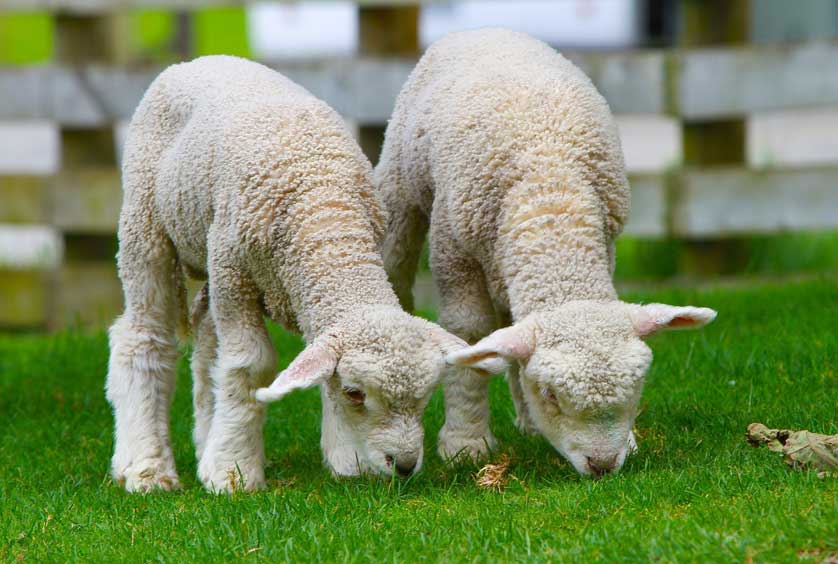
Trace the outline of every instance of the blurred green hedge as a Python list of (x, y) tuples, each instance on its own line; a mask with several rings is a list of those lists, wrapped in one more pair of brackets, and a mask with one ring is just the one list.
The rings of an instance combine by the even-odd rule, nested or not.
[[(0, 64), (19, 65), (45, 63), (51, 59), (53, 51), (54, 20), (50, 14), (16, 14), (0, 16)], [(247, 34), (246, 14), (243, 8), (208, 8), (194, 12), (191, 40), (192, 55), (227, 54), (248, 57), (250, 53)], [(131, 36), (125, 38), (137, 59), (166, 63), (172, 62), (175, 57), (173, 43), (176, 30), (176, 16), (169, 12), (154, 10), (142, 10), (129, 13)]]

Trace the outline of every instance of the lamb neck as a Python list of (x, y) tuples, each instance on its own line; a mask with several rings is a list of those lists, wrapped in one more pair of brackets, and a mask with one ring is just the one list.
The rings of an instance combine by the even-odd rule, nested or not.
[(534, 312), (552, 310), (569, 301), (580, 300), (608, 301), (618, 299), (612, 280), (609, 253), (604, 227), (605, 217), (594, 191), (559, 189), (541, 186), (520, 186), (510, 191), (499, 226), (498, 243), (501, 271), (507, 289), (510, 309), (513, 319), (518, 320)]

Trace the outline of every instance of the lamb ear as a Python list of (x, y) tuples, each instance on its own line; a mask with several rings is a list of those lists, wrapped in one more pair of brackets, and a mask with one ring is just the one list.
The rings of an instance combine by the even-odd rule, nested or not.
[(322, 382), (334, 373), (339, 357), (334, 338), (330, 336), (321, 336), (316, 339), (302, 351), (286, 369), (279, 373), (273, 383), (269, 387), (257, 389), (254, 396), (257, 401), (267, 403), (278, 400), (293, 390), (311, 387)]
[(679, 307), (662, 304), (648, 304), (641, 306), (633, 306), (629, 314), (637, 334), (642, 337), (648, 336), (663, 330), (676, 329), (693, 329), (701, 327), (713, 321), (717, 317), (717, 312), (709, 308), (688, 306)]
[[(497, 330), (474, 345), (451, 353), (446, 358), (446, 363), (454, 365), (482, 369), (492, 373), (498, 373), (507, 367), (510, 361), (527, 359), (532, 353), (534, 345), (533, 327), (527, 323), (520, 323), (509, 327)], [(487, 361), (492, 363), (492, 371), (483, 367)], [(502, 366), (501, 370), (497, 369)]]
[[(467, 342), (453, 334), (448, 332), (441, 328), (436, 328), (433, 335), (433, 339), (438, 345), (445, 361), (449, 364), (448, 360), (449, 356), (469, 347)], [(500, 359), (487, 358), (474, 365), (473, 368), (484, 371), (490, 374), (497, 374), (503, 372), (506, 367), (506, 363)]]

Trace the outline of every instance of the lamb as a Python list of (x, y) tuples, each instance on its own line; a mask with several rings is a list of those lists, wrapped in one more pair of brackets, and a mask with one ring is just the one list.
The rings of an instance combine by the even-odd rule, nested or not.
[(440, 297), (440, 324), (472, 344), (446, 358), (455, 367), (444, 376), (446, 421), (439, 435), (439, 452), (445, 459), (463, 453), (477, 459), (497, 444), (489, 425), (487, 378), (472, 368), (488, 359), (501, 359), (510, 363), (507, 377), (521, 432), (540, 432), (582, 475), (599, 475), (618, 469), (635, 445), (632, 430), (645, 374), (653, 357), (643, 339), (663, 329), (701, 327), (714, 319), (717, 313), (707, 308), (628, 304), (619, 300), (612, 281), (616, 240), (627, 218), (630, 194), (616, 128), (608, 107), (586, 75), (547, 45), (523, 34), (501, 29), (485, 29), (451, 34), (429, 47), (401, 91), (388, 127), (374, 182), (386, 205), (388, 230), (384, 243), (385, 267), (404, 307), (409, 311), (418, 255), (429, 229), (430, 265)]
[[(200, 480), (211, 491), (255, 490), (265, 485), (262, 429), (265, 405), (296, 389), (320, 385), (323, 409), (322, 447), (326, 464), (337, 475), (395, 472), (405, 477), (421, 467), (423, 435), (421, 415), (445, 365), (444, 356), (467, 344), (433, 324), (405, 313), (387, 279), (380, 252), (385, 217), (371, 184), (372, 169), (336, 112), (297, 85), (264, 66), (235, 57), (213, 56), (169, 67), (152, 83), (135, 112), (127, 137), (123, 167), (124, 200), (119, 223), (119, 274), (124, 288), (125, 310), (110, 329), (110, 356), (106, 392), (115, 413), (115, 447), (111, 474), (129, 491), (169, 490), (179, 486), (169, 434), (169, 413), (174, 386), (177, 328), (186, 321), (184, 274), (208, 281), (195, 300), (193, 315), (196, 339), (193, 357), (195, 424), (194, 435)], [(304, 336), (308, 347), (266, 388), (278, 360), (262, 318), (266, 315)]]

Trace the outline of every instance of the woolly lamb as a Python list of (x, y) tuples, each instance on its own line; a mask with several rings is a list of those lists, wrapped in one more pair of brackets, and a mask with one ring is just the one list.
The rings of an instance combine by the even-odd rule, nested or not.
[[(496, 443), (490, 429), (486, 378), (470, 368), (489, 359), (500, 358), (512, 363), (507, 377), (517, 413), (516, 424), (524, 432), (540, 431), (581, 474), (598, 475), (619, 468), (634, 445), (632, 430), (644, 378), (653, 355), (642, 339), (664, 328), (703, 326), (717, 314), (705, 308), (629, 304), (619, 301), (613, 285), (614, 241), (625, 223), (629, 206), (629, 190), (616, 129), (606, 103), (581, 71), (545, 44), (522, 34), (498, 28), (451, 34), (428, 49), (399, 95), (374, 179), (389, 215), (384, 247), (385, 267), (406, 310), (411, 307), (411, 288), (425, 231), (430, 227), (431, 267), (440, 296), (440, 324), (474, 345), (449, 355), (448, 361), (458, 367), (445, 376), (446, 421), (439, 437), (439, 453), (446, 458), (462, 452), (478, 458)], [(492, 332), (498, 321), (509, 327)]]
[[(169, 68), (154, 81), (135, 112), (127, 138), (123, 171), (124, 201), (119, 224), (119, 271), (125, 294), (125, 312), (110, 329), (111, 353), (106, 394), (115, 411), (115, 450), (112, 474), (130, 492), (179, 486), (169, 436), (169, 413), (175, 378), (176, 328), (185, 318), (184, 272), (209, 281), (196, 299), (193, 318), (196, 335), (193, 362), (196, 448), (201, 482), (211, 490), (255, 489), (264, 485), (263, 402), (275, 400), (293, 390), (320, 384), (323, 408), (322, 446), (326, 463), (336, 475), (352, 475), (361, 472), (410, 474), (421, 466), (423, 433), (420, 416), (444, 366), (443, 356), (467, 344), (437, 326), (403, 312), (387, 278), (379, 251), (385, 221), (371, 184), (372, 170), (337, 114), (300, 87), (262, 65), (231, 57), (207, 57)], [(277, 362), (263, 319), (264, 314), (303, 335), (309, 346), (266, 388)]]

